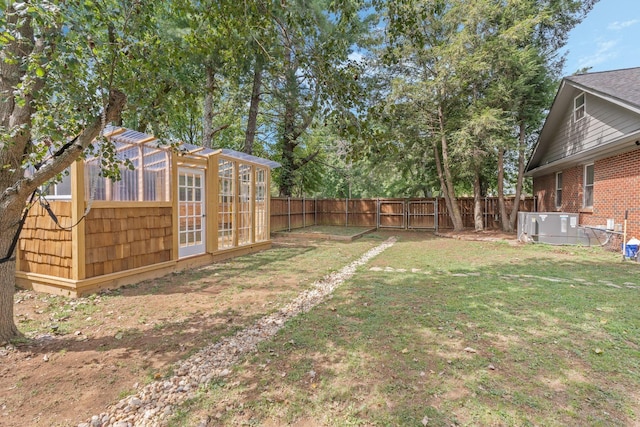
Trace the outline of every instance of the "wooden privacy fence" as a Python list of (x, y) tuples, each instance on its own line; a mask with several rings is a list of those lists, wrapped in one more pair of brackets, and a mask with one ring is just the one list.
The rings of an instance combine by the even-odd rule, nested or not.
[[(316, 199), (294, 198), (271, 198), (271, 231), (275, 232), (305, 227), (314, 225), (353, 226), (384, 228), (437, 230), (442, 229), (452, 229), (453, 227), (444, 198), (396, 199)], [(500, 228), (498, 199), (494, 197), (482, 199), (484, 229)], [(457, 202), (461, 212), (464, 226), (474, 228), (474, 198), (459, 198)], [(527, 197), (519, 202), (519, 210), (530, 212), (534, 210), (536, 200), (532, 197)], [(505, 198), (507, 212), (510, 212), (514, 202), (514, 198)]]

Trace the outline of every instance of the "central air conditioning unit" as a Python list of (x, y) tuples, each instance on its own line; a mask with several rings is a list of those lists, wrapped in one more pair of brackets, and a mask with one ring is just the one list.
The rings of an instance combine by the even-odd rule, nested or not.
[(579, 226), (579, 214), (575, 213), (549, 212), (518, 212), (518, 239), (522, 241), (535, 242), (559, 245), (573, 245), (580, 244), (589, 245), (590, 243), (588, 238)]

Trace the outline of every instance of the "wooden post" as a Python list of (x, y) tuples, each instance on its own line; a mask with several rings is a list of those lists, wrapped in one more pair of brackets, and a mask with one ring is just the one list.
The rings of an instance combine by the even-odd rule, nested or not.
[(170, 185), (171, 189), (171, 196), (169, 200), (172, 202), (172, 250), (171, 259), (175, 260), (179, 259), (179, 217), (178, 188), (178, 169), (177, 154), (173, 153), (172, 152), (170, 166), (171, 164), (170, 182), (166, 185)]
[(266, 228), (267, 226), (266, 235), (266, 240), (271, 240), (270, 233), (271, 235), (271, 209), (270, 205), (271, 199), (271, 194), (270, 190), (271, 186), (271, 170), (268, 166), (265, 169), (265, 186), (264, 193), (265, 201), (266, 207), (265, 205), (266, 213)]
[(232, 246), (234, 247), (238, 247), (239, 233), (239, 219), (240, 221), (239, 210), (240, 189), (239, 168), (239, 162), (234, 160), (233, 162), (233, 174), (232, 178), (233, 192), (233, 204), (232, 237), (233, 235)]
[(80, 221), (85, 211), (85, 191), (84, 160), (77, 160), (71, 166), (71, 202), (72, 206), (71, 213), (71, 224), (75, 224), (71, 231), (72, 235), (72, 279), (79, 280), (86, 278), (86, 247), (85, 220)]
[(349, 203), (349, 199), (347, 198), (345, 198), (345, 227), (347, 227), (349, 223), (349, 218), (348, 220), (349, 213), (349, 209), (348, 205)]
[(623, 227), (623, 234), (622, 255), (623, 262), (626, 258), (626, 240), (627, 226), (628, 214), (628, 210), (625, 210), (625, 213)]
[(208, 156), (208, 164), (205, 173), (205, 186), (204, 191), (205, 203), (205, 227), (206, 251), (209, 253), (215, 253), (218, 249), (217, 211), (218, 199), (218, 154)]
[(144, 193), (144, 164), (143, 153), (144, 147), (142, 143), (138, 145), (138, 163), (137, 174), (138, 188), (136, 200), (140, 201), (144, 201), (145, 194)]
[(172, 164), (173, 155), (168, 149), (165, 153), (165, 158), (164, 189), (164, 201), (172, 201), (172, 189), (177, 183), (172, 182), (173, 177), (172, 172), (174, 168)]
[(258, 222), (256, 219), (256, 205), (255, 201), (256, 197), (256, 181), (255, 176), (257, 172), (257, 167), (254, 165), (250, 165), (250, 188), (249, 195), (250, 211), (249, 215), (250, 227), (250, 243), (255, 243), (256, 239), (256, 235), (255, 230)]

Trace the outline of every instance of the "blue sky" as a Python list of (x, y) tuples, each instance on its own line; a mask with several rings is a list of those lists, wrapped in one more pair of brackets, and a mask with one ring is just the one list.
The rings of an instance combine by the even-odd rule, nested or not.
[(563, 51), (568, 52), (563, 75), (569, 75), (583, 67), (592, 67), (591, 72), (636, 67), (640, 67), (640, 0), (600, 0), (593, 8), (585, 20), (571, 31), (568, 43)]

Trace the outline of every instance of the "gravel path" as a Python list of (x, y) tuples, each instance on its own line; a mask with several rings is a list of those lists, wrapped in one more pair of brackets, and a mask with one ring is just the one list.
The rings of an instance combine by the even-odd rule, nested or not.
[(174, 368), (175, 375), (162, 381), (156, 381), (145, 386), (134, 395), (128, 397), (109, 407), (106, 412), (94, 416), (89, 420), (78, 425), (78, 427), (134, 427), (161, 426), (171, 416), (178, 405), (187, 399), (194, 397), (199, 387), (205, 385), (217, 377), (223, 377), (231, 373), (230, 368), (246, 354), (257, 350), (257, 345), (275, 335), (288, 320), (301, 313), (306, 312), (321, 302), (346, 280), (354, 274), (357, 268), (396, 243), (395, 237), (391, 237), (342, 269), (313, 284), (312, 288), (301, 293), (292, 301), (275, 313), (265, 316), (249, 327), (204, 348), (190, 358), (176, 364)]

